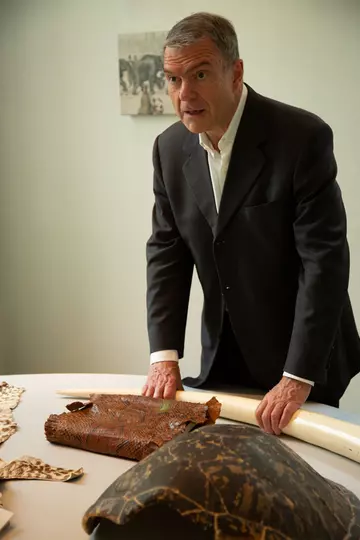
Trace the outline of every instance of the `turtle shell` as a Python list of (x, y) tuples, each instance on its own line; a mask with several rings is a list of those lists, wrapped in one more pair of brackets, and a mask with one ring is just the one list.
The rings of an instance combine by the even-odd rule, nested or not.
[[(277, 437), (265, 433), (256, 427), (243, 424), (214, 424), (180, 435), (138, 463), (118, 478), (87, 511), (83, 518), (83, 527), (90, 535), (100, 522), (99, 530), (107, 520), (118, 533), (110, 538), (133, 538), (124, 533), (131, 526), (143, 531), (135, 538), (169, 538), (174, 531), (174, 538), (230, 540), (235, 539), (260, 540), (360, 540), (360, 500), (346, 488), (323, 477)], [(165, 535), (165, 524), (172, 528)]]

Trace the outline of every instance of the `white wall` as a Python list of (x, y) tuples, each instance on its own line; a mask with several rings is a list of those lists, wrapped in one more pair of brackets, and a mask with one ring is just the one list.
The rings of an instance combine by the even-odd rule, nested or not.
[[(117, 33), (166, 30), (178, 19), (196, 10), (213, 10), (232, 19), (238, 29), (241, 52), (245, 62), (246, 81), (261, 93), (310, 109), (323, 117), (334, 129), (340, 181), (348, 213), (352, 263), (351, 293), (358, 322), (360, 318), (360, 217), (357, 207), (360, 194), (359, 111), (360, 79), (358, 64), (360, 48), (360, 2), (356, 0), (222, 0), (184, 0), (179, 4), (140, 0), (0, 0), (0, 335), (2, 372), (100, 371), (146, 373), (148, 365), (145, 302), (145, 258), (144, 245), (149, 234), (152, 199), (151, 146), (156, 134), (175, 121), (175, 117), (153, 118), (120, 117), (117, 57)], [(201, 294), (196, 281), (191, 301), (183, 374), (194, 375), (199, 367)], [(348, 410), (359, 411), (360, 377), (352, 383), (341, 405)]]

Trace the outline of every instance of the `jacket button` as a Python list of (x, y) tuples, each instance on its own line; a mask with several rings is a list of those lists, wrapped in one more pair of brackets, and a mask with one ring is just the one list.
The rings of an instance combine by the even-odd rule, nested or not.
[(230, 286), (225, 286), (225, 290), (230, 290)]

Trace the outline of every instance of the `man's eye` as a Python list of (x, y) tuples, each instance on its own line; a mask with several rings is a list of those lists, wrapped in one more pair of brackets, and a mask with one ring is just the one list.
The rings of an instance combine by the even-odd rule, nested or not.
[(177, 77), (173, 76), (169, 76), (168, 79), (168, 81), (172, 83), (176, 83), (177, 79)]
[(204, 80), (202, 79), (206, 78), (206, 74), (202, 71), (201, 71), (197, 73), (197, 78), (201, 80)]

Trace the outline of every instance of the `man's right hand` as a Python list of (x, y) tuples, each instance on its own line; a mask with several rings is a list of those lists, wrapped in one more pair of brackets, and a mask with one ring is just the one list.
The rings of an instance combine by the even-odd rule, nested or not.
[(142, 390), (142, 395), (149, 397), (159, 398), (174, 399), (176, 395), (176, 391), (183, 389), (178, 361), (162, 361), (154, 363), (150, 366), (146, 383)]

